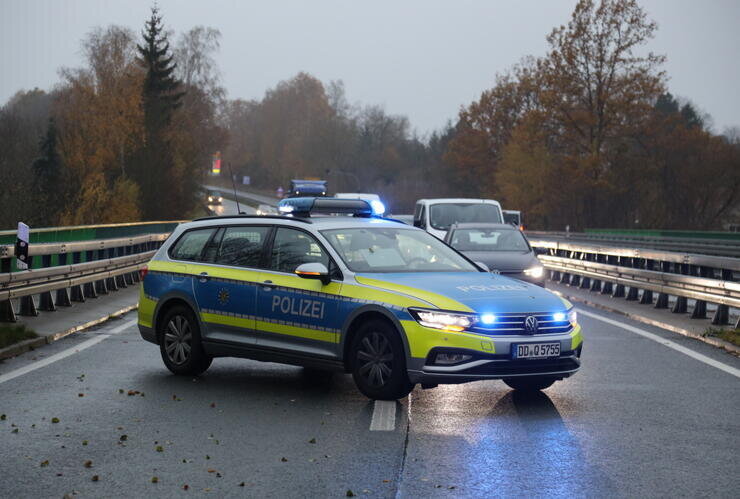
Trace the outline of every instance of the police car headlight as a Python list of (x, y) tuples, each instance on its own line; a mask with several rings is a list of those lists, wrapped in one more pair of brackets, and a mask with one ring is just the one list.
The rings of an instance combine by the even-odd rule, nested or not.
[(539, 278), (543, 276), (544, 272), (544, 268), (541, 266), (535, 266), (524, 270), (525, 275), (526, 275), (533, 278)]
[(577, 323), (577, 313), (575, 309), (574, 308), (567, 312), (568, 320), (571, 325), (575, 326)]
[(474, 324), (476, 320), (475, 316), (469, 314), (439, 311), (424, 309), (408, 309), (414, 319), (418, 321), (422, 326), (449, 331), (463, 331), (469, 328)]

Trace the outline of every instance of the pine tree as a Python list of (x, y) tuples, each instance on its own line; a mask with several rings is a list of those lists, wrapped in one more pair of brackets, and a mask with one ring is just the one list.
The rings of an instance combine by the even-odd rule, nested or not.
[(167, 131), (174, 111), (180, 106), (184, 92), (180, 91), (180, 82), (173, 76), (176, 66), (158, 8), (154, 7), (142, 33), (144, 43), (137, 46), (139, 54), (139, 63), (146, 72), (142, 93), (142, 102), (144, 110), (144, 123), (145, 143), (135, 163), (132, 177), (140, 187), (143, 217), (147, 219), (182, 217), (181, 208), (173, 199), (167, 182), (173, 177), (174, 161), (171, 145), (167, 139)]
[(64, 189), (62, 171), (62, 162), (57, 150), (57, 130), (54, 118), (50, 116), (46, 132), (40, 142), (40, 156), (32, 163), (33, 177), (33, 189), (34, 205), (37, 211), (32, 223), (39, 225), (53, 226), (64, 208)]

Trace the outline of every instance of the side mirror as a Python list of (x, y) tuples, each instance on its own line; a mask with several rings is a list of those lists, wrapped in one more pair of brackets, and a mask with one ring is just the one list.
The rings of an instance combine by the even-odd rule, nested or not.
[(487, 264), (483, 263), (484, 262), (475, 261), (474, 264), (480, 268), (482, 270), (486, 272), (490, 272), (490, 269)]
[(423, 228), (422, 221), (419, 219), (414, 219), (413, 221), (413, 225), (414, 227)]
[(320, 280), (324, 286), (332, 282), (327, 267), (321, 263), (315, 262), (313, 263), (308, 263), (302, 264), (295, 269), (295, 274), (302, 278)]

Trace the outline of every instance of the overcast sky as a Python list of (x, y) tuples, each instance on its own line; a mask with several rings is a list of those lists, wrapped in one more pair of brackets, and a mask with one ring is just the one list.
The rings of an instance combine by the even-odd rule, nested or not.
[[(428, 0), (343, 0), (325, 1), (159, 0), (166, 26), (179, 33), (199, 24), (214, 27), (222, 32), (222, 47), (218, 58), (229, 98), (260, 99), (267, 89), (303, 70), (323, 80), (343, 79), (350, 102), (383, 105), (388, 113), (407, 115), (417, 133), (425, 134), (454, 119), (460, 107), (479, 97), (481, 91), (492, 86), (495, 76), (526, 55), (543, 55), (546, 49), (545, 37), (554, 26), (567, 23), (576, 0), (451, 0), (444, 2)], [(716, 132), (740, 124), (740, 68), (738, 52), (740, 45), (740, 0), (645, 0), (641, 3), (660, 27), (648, 49), (668, 56), (669, 91), (691, 99), (700, 109), (712, 115)], [(151, 0), (0, 0), (0, 104), (21, 89), (50, 89), (58, 80), (58, 67), (81, 65), (80, 41), (92, 27), (119, 24), (140, 30), (149, 14)]]

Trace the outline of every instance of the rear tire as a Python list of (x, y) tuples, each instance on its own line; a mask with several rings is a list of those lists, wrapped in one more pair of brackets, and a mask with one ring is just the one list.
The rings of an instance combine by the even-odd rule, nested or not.
[(161, 356), (167, 368), (174, 374), (191, 376), (200, 374), (206, 371), (212, 363), (213, 358), (205, 353), (202, 344), (198, 321), (190, 308), (182, 305), (176, 305), (167, 311), (160, 323), (159, 330), (159, 340)]
[(504, 378), (503, 380), (509, 387), (518, 391), (531, 392), (545, 389), (551, 386), (557, 379), (552, 377), (544, 376), (522, 376), (524, 377), (508, 378)]
[(389, 400), (395, 400), (405, 397), (410, 393), (414, 386), (409, 380), (406, 370), (405, 353), (403, 345), (395, 328), (383, 320), (372, 320), (362, 325), (353, 339), (349, 352), (349, 358), (351, 362), (353, 378), (359, 390), (370, 399)]

